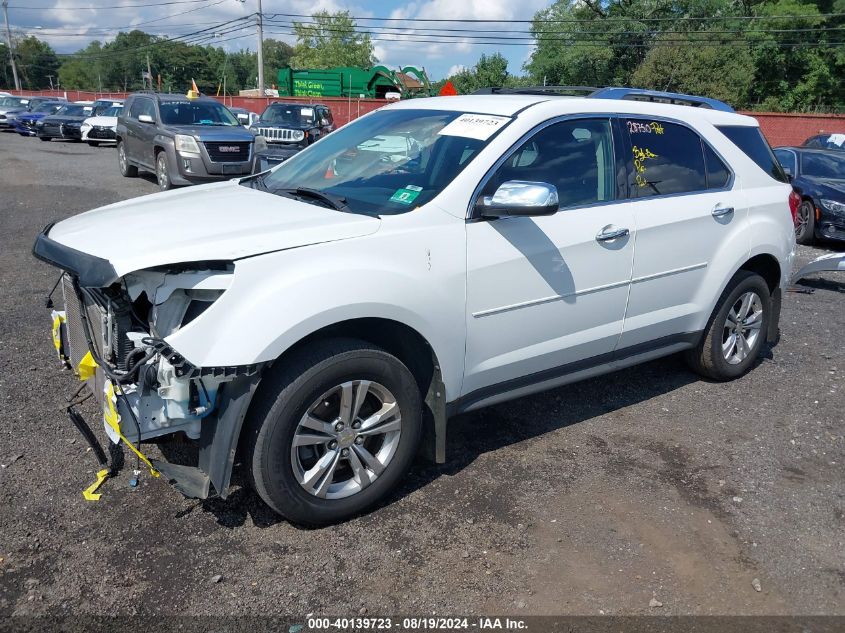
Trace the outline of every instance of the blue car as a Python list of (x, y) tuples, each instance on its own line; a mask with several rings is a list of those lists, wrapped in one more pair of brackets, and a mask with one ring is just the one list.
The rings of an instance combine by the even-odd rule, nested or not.
[(845, 241), (845, 152), (801, 147), (782, 147), (774, 150), (775, 154), (802, 200), (796, 216), (796, 241), (801, 244), (811, 244), (818, 238)]
[(33, 106), (28, 111), (17, 114), (12, 122), (15, 131), (24, 136), (36, 136), (36, 123), (44, 117), (54, 113), (67, 104), (66, 101), (51, 100), (37, 103)]

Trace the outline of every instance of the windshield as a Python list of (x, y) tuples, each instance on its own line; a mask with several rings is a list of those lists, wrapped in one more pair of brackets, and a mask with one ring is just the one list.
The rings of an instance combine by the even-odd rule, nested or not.
[(85, 112), (90, 110), (91, 106), (79, 105), (72, 104), (70, 105), (66, 105), (60, 108), (56, 113), (57, 115), (66, 116), (81, 116), (87, 113)]
[(177, 101), (179, 102), (160, 102), (160, 110), (163, 123), (169, 125), (198, 125), (221, 126), (239, 126), (238, 121), (227, 108), (218, 103), (205, 101), (194, 102)]
[(64, 107), (64, 103), (58, 103), (45, 102), (36, 104), (32, 109), (31, 112), (36, 113), (53, 113)]
[(262, 122), (273, 124), (309, 124), (315, 122), (315, 109), (312, 107), (287, 104), (271, 104), (264, 112), (261, 117)]
[(805, 153), (802, 158), (802, 170), (804, 176), (829, 179), (845, 179), (845, 158), (836, 154), (821, 153)]
[(0, 106), (5, 107), (16, 107), (28, 104), (28, 99), (16, 97), (3, 97), (0, 101)]
[(369, 215), (400, 214), (421, 206), (433, 199), (463, 170), (496, 133), (510, 122), (509, 118), (444, 111), (399, 109), (379, 111), (346, 125), (287, 161), (254, 184), (275, 193), (289, 194), (303, 188), (322, 193), (344, 201), (350, 211)]
[(123, 106), (112, 106), (97, 113), (97, 116), (110, 117), (117, 117), (123, 108)]

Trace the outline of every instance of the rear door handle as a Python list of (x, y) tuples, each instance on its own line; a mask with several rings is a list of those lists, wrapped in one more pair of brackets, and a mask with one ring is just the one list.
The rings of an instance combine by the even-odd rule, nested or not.
[(613, 229), (608, 227), (597, 234), (595, 239), (600, 242), (608, 241), (628, 236), (630, 232), (628, 228)]
[(717, 218), (724, 217), (730, 215), (734, 213), (734, 207), (717, 207), (712, 210), (712, 216)]

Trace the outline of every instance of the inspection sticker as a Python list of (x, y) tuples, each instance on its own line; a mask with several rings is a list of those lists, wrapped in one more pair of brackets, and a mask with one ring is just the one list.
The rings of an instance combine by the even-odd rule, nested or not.
[(442, 135), (457, 136), (482, 140), (486, 140), (492, 136), (495, 132), (511, 120), (509, 117), (473, 114), (463, 114), (443, 128), (438, 134)]
[(408, 205), (412, 204), (419, 195), (422, 190), (422, 187), (412, 185), (408, 185), (404, 188), (400, 188), (391, 196), (390, 201)]

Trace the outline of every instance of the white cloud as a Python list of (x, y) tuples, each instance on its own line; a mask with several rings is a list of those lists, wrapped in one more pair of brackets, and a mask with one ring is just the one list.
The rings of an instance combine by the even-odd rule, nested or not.
[(446, 73), (445, 77), (450, 77), (464, 71), (468, 69), (467, 65), (461, 64), (455, 64), (450, 67)]

